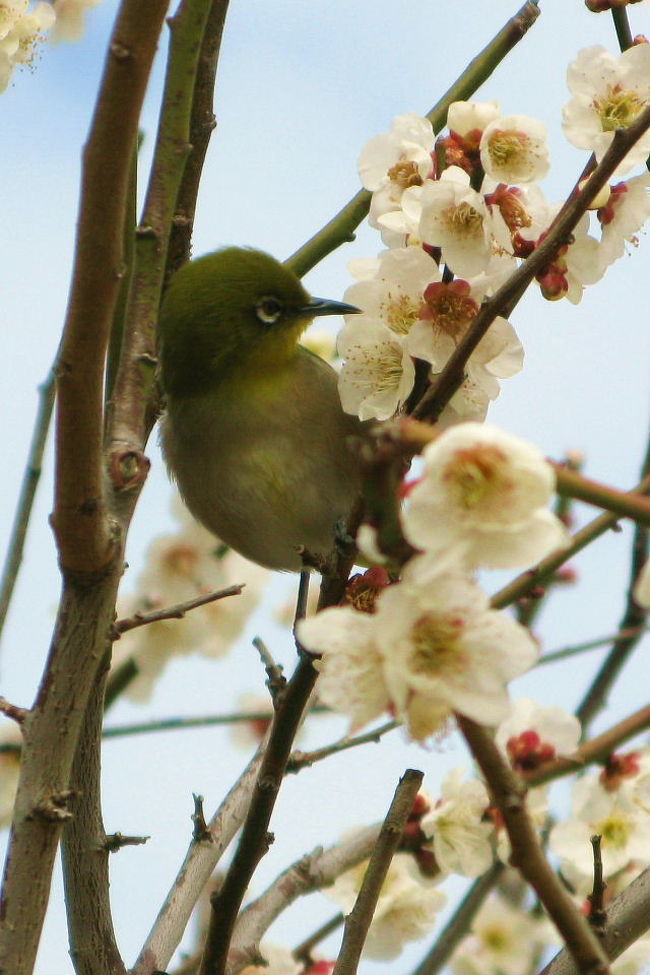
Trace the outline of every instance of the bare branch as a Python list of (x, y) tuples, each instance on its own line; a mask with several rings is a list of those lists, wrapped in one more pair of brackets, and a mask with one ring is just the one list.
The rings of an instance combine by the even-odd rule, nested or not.
[(236, 975), (259, 951), (260, 941), (274, 920), (298, 898), (332, 884), (342, 873), (369, 858), (379, 838), (381, 828), (379, 824), (363, 828), (348, 839), (324, 851), (319, 848), (292, 865), (278, 876), (268, 889), (242, 911), (237, 921), (228, 960), (227, 975)]
[(423, 779), (423, 773), (409, 768), (400, 780), (370, 860), (353, 910), (346, 918), (341, 949), (332, 975), (355, 975), (361, 954), (383, 884)]
[(196, 597), (159, 610), (153, 610), (149, 612), (137, 612), (130, 617), (118, 620), (114, 623), (113, 628), (116, 640), (124, 633), (141, 626), (151, 623), (171, 619), (182, 619), (187, 612), (223, 598), (241, 594), (245, 584), (238, 584)]
[(501, 754), (488, 731), (465, 716), (457, 715), (458, 724), (483, 774), (505, 824), (512, 850), (510, 862), (533, 887), (560, 933), (583, 975), (605, 975), (608, 970), (607, 958), (597, 938), (546, 860), (533, 823), (526, 809), (525, 798), (526, 788), (521, 779), (510, 767)]

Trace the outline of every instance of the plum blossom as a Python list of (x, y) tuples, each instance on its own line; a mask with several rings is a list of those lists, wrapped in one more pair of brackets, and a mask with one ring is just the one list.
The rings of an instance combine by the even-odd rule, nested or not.
[(410, 736), (419, 742), (443, 730), (454, 710), (487, 724), (496, 725), (507, 714), (507, 682), (530, 668), (537, 659), (537, 647), (527, 631), (508, 616), (490, 609), (487, 595), (457, 567), (455, 552), (434, 563), (423, 557), (410, 560), (402, 582), (381, 589), (374, 603), (374, 613), (360, 613), (348, 607), (333, 607), (297, 624), (298, 639), (307, 650), (323, 657), (316, 665), (320, 672), (318, 696), (331, 707), (350, 716), (353, 730), (379, 716), (386, 708), (405, 724)]
[(112, 667), (117, 668), (128, 659), (135, 662), (138, 674), (124, 693), (135, 699), (146, 700), (152, 691), (155, 682), (174, 655), (196, 653), (211, 657), (223, 657), (235, 641), (258, 602), (269, 576), (268, 571), (249, 562), (233, 551), (220, 547), (218, 539), (195, 521), (176, 497), (174, 509), (180, 523), (179, 530), (157, 537), (149, 547), (144, 568), (136, 580), (135, 591), (121, 600), (117, 610), (121, 616), (164, 608), (237, 583), (246, 584), (241, 594), (209, 603), (188, 613), (184, 619), (164, 619), (126, 632), (115, 646)]
[(56, 15), (51, 3), (37, 2), (31, 8), (28, 0), (6, 0), (0, 6), (0, 93), (6, 89), (14, 68), (18, 65), (32, 65), (36, 56), (37, 46), (44, 38), (44, 32), (50, 29), (54, 23)]
[[(426, 877), (421, 874), (412, 856), (406, 853), (398, 853), (393, 857), (380, 893), (363, 951), (366, 957), (378, 960), (391, 960), (399, 955), (405, 943), (420, 939), (430, 932), (435, 923), (438, 912), (444, 907), (447, 898), (435, 885), (437, 881)], [(348, 914), (354, 906), (368, 863), (363, 862), (340, 876), (324, 893), (337, 903)]]
[(450, 968), (455, 975), (519, 975), (531, 971), (537, 952), (548, 944), (546, 925), (514, 907), (502, 897), (494, 895), (485, 902), (471, 925), (471, 933), (453, 954)]
[(495, 119), (489, 123), (483, 132), (480, 142), (480, 159), (486, 174), (498, 182), (511, 183), (527, 183), (544, 178), (547, 174), (549, 167), (546, 127), (541, 121), (527, 116), (514, 115)]
[(462, 780), (465, 770), (457, 768), (448, 773), (442, 783), (440, 800), (423, 816), (420, 826), (425, 835), (432, 840), (433, 851), (438, 864), (443, 871), (453, 872), (472, 877), (480, 876), (491, 866), (493, 859), (492, 837), (494, 832), (493, 825), (483, 819), (490, 803), (486, 788), (478, 779)]
[(338, 351), (344, 361), (339, 377), (339, 393), (344, 411), (358, 416), (363, 420), (374, 418), (381, 420), (390, 418), (405, 402), (413, 387), (415, 376), (413, 361), (405, 345), (385, 326), (366, 322), (357, 325), (355, 329), (339, 336)]
[(483, 196), (471, 188), (468, 173), (456, 166), (449, 166), (437, 181), (428, 180), (424, 185), (406, 189), (402, 199), (401, 218), (391, 213), (380, 219), (381, 225), (396, 231), (409, 232), (415, 231), (418, 237), (427, 244), (441, 248), (444, 262), (459, 276), (470, 277), (485, 271), (494, 253), (508, 253), (512, 250), (509, 232), (499, 212), (490, 210)]
[(371, 225), (378, 226), (377, 221), (380, 216), (399, 207), (403, 192), (407, 187), (420, 185), (431, 174), (433, 167), (431, 155), (434, 144), (434, 136), (431, 122), (413, 112), (395, 118), (389, 132), (373, 137), (362, 150), (358, 165), (360, 179), (365, 188), (373, 192), (370, 219)]
[(409, 504), (402, 517), (405, 534), (411, 543), (429, 552), (441, 552), (458, 542), (463, 542), (468, 564), (495, 567), (514, 567), (532, 564), (552, 550), (567, 544), (568, 534), (561, 522), (546, 508), (553, 494), (554, 475), (550, 466), (536, 447), (493, 426), (467, 422), (445, 431), (424, 449), (424, 475), (409, 494)]
[(637, 233), (650, 217), (650, 174), (645, 173), (613, 186), (607, 203), (598, 210), (598, 218), (601, 224), (601, 258), (604, 264), (609, 264), (623, 256), (626, 244), (638, 245)]
[(558, 706), (543, 706), (529, 698), (519, 698), (511, 703), (510, 714), (498, 727), (495, 737), (495, 742), (508, 757), (514, 768), (523, 772), (531, 770), (559, 755), (565, 756), (573, 753), (578, 746), (581, 734), (581, 726), (579, 720), (573, 715)]
[[(581, 50), (576, 59), (568, 68), (567, 81), (572, 97), (563, 110), (563, 129), (568, 140), (576, 147), (593, 151), (598, 162), (602, 159), (617, 130), (628, 127), (638, 116), (650, 100), (650, 45), (644, 43), (630, 47), (617, 57), (598, 45)], [(615, 172), (619, 179), (634, 167), (643, 163), (650, 151), (650, 132), (646, 132), (631, 149)]]
[(650, 816), (633, 801), (627, 790), (620, 789), (609, 791), (603, 787), (598, 776), (589, 775), (582, 778), (575, 785), (572, 798), (572, 818), (558, 824), (551, 830), (549, 841), (551, 850), (563, 859), (563, 870), (570, 872), (570, 876), (581, 888), (588, 885), (593, 875), (593, 853), (589, 837), (595, 834), (600, 835), (604, 875), (607, 877), (626, 867), (633, 860), (647, 865), (650, 861)]

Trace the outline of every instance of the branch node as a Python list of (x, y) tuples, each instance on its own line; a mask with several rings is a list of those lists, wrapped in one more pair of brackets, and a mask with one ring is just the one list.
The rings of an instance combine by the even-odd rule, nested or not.
[(101, 848), (110, 853), (115, 852), (126, 846), (132, 846), (143, 845), (151, 838), (148, 836), (134, 836), (124, 835), (119, 832), (106, 835), (104, 843)]
[(201, 795), (193, 793), (194, 811), (191, 817), (193, 824), (192, 842), (197, 843), (205, 841), (213, 842), (213, 837), (205, 819), (203, 807), (204, 797)]
[(121, 451), (114, 451), (109, 457), (109, 475), (114, 489), (119, 492), (130, 490), (140, 486), (145, 480), (150, 468), (150, 462), (143, 452), (133, 449)]
[(77, 793), (73, 790), (65, 790), (58, 793), (54, 793), (44, 798), (33, 807), (31, 818), (41, 819), (47, 822), (56, 823), (60, 823), (68, 821), (74, 816), (68, 805)]

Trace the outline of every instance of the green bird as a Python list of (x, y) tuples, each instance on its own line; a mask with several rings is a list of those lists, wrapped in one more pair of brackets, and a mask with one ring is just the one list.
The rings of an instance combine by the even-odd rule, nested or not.
[(193, 516), (229, 546), (252, 561), (272, 569), (298, 571), (303, 567), (298, 548), (325, 555), (333, 549), (336, 523), (347, 517), (360, 491), (359, 463), (348, 447), (348, 438), (361, 433), (365, 425), (341, 409), (336, 373), (328, 363), (299, 344), (300, 335), (316, 316), (358, 313), (359, 309), (344, 303), (311, 297), (293, 272), (265, 253), (231, 246), (188, 263), (173, 276), (162, 303), (160, 321), (161, 382), (166, 399), (166, 415), (162, 418), (161, 443), (168, 468)]

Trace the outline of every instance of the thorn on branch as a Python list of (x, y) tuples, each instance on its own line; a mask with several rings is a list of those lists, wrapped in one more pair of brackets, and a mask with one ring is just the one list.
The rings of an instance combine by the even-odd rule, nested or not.
[(126, 836), (118, 832), (106, 836), (103, 847), (108, 853), (116, 852), (126, 846), (132, 846), (143, 845), (151, 838), (148, 836)]
[(192, 840), (196, 843), (208, 840), (211, 842), (213, 838), (206, 821), (204, 815), (203, 807), (204, 797), (201, 795), (193, 793), (194, 811), (191, 817), (193, 824), (193, 829)]

